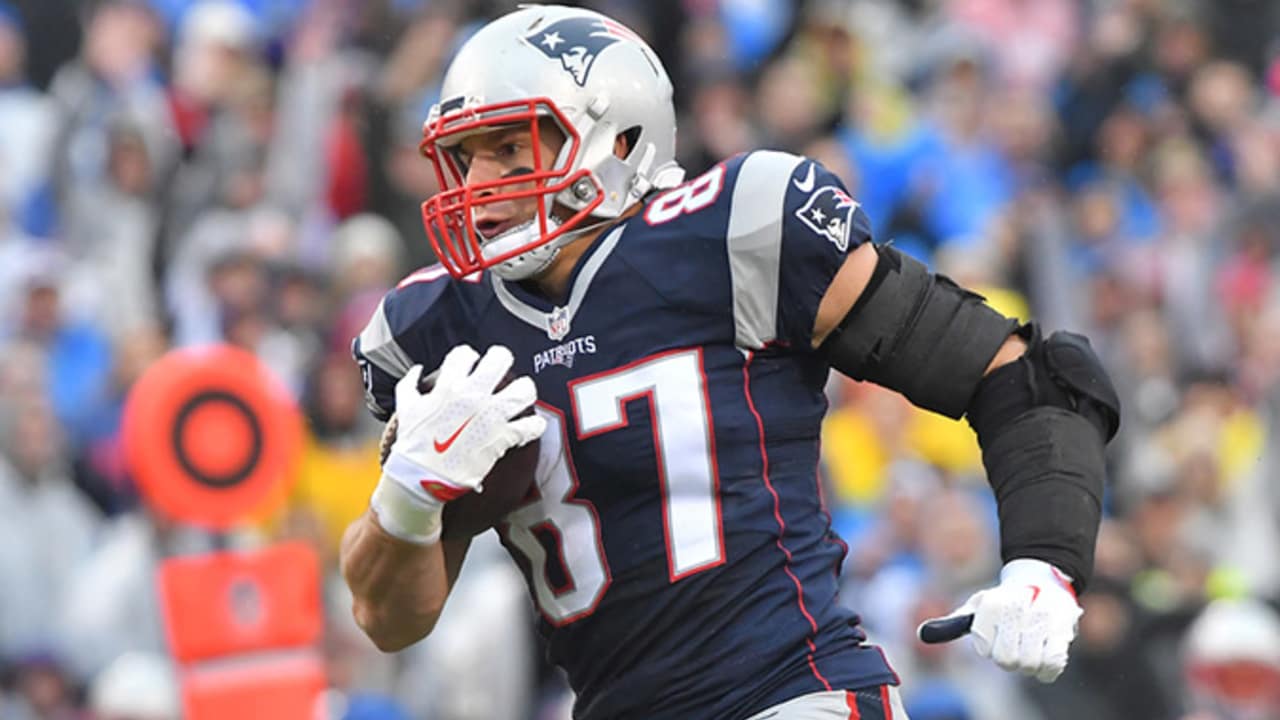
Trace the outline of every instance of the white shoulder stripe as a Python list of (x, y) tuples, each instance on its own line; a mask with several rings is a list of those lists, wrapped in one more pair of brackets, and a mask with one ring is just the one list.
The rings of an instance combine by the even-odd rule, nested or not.
[(385, 297), (374, 312), (369, 322), (359, 336), (361, 353), (370, 361), (386, 372), (398, 378), (406, 374), (413, 363), (407, 353), (398, 345), (391, 330), (385, 312)]
[(745, 159), (738, 173), (731, 200), (727, 239), (732, 288), (736, 344), (743, 348), (758, 349), (775, 339), (784, 207), (787, 188), (796, 167), (806, 159), (788, 153), (758, 150)]

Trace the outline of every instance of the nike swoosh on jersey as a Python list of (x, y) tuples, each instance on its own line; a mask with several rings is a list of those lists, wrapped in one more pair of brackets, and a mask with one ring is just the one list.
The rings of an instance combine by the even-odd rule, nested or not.
[(437, 453), (445, 453), (456, 440), (470, 422), (472, 418), (470, 417), (459, 426), (455, 432), (442, 442), (439, 439), (433, 440), (433, 447)]
[(792, 181), (796, 189), (802, 192), (811, 192), (814, 188), (815, 172), (814, 164), (811, 160), (808, 165), (808, 169), (807, 174), (803, 181), (793, 179)]

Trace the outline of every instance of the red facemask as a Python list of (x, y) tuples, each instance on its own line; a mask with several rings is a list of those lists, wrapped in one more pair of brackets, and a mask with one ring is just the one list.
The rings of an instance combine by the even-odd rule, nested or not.
[[(1200, 697), (1212, 699), (1224, 707), (1264, 713), (1258, 717), (1280, 717), (1280, 671), (1272, 665), (1254, 661), (1241, 660), (1233, 662), (1195, 663), (1186, 669), (1190, 686)], [(1248, 714), (1242, 713), (1241, 718)]]
[[(432, 161), (441, 191), (422, 204), (423, 221), (427, 236), (438, 258), (452, 276), (461, 278), (492, 267), (551, 242), (581, 225), (604, 200), (603, 190), (585, 167), (570, 173), (581, 150), (581, 137), (549, 98), (534, 98), (461, 109), (444, 113), (426, 125), (420, 151)], [(465, 136), (501, 128), (508, 129), (523, 124), (528, 125), (533, 151), (533, 171), (469, 185), (465, 182), (466, 172), (451, 148)], [(537, 206), (535, 218), (538, 232), (527, 242), (489, 258), (482, 251), (482, 242), (474, 223), (475, 209), (484, 205), (535, 197)], [(547, 220), (556, 195), (581, 182), (590, 183), (592, 200), (556, 225)], [(558, 166), (544, 169), (539, 122), (544, 117), (554, 120), (565, 134), (565, 145)]]

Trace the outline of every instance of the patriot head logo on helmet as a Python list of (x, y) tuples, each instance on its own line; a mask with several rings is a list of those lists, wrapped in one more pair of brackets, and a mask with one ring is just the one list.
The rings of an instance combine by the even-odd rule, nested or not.
[(525, 41), (553, 60), (559, 60), (564, 70), (570, 73), (579, 87), (585, 85), (594, 62), (601, 52), (621, 39), (630, 35), (630, 31), (607, 19), (578, 16), (564, 19), (538, 28), (524, 37)]

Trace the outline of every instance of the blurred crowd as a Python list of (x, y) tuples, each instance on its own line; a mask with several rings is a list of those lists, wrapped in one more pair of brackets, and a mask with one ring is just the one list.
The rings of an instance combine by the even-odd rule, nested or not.
[[(913, 720), (1275, 720), (1280, 714), (1280, 282), (1280, 3), (1269, 0), (602, 0), (586, 4), (618, 17), (651, 41), (676, 81), (681, 160), (693, 175), (731, 154), (767, 146), (811, 155), (841, 175), (874, 222), (876, 234), (983, 294), (1004, 313), (1086, 333), (1109, 366), (1126, 406), (1122, 433), (1110, 448), (1110, 481), (1094, 576), (1067, 674), (1047, 687), (1005, 674), (961, 644), (929, 648), (914, 641), (914, 626), (993, 581), (999, 565), (994, 505), (981, 474), (980, 453), (968, 427), (914, 409), (895, 393), (833, 377), (823, 449), (834, 522), (850, 545), (842, 601), (857, 609), (904, 679), (904, 701)], [(153, 582), (156, 565), (170, 555), (291, 538), (309, 541), (324, 560), (329, 717), (357, 719), (562, 719), (570, 701), (560, 676), (542, 662), (521, 580), (490, 533), (476, 542), (442, 624), (428, 640), (396, 655), (380, 655), (355, 627), (334, 557), (343, 526), (363, 510), (377, 474), (378, 424), (367, 416), (348, 344), (389, 286), (430, 259), (417, 205), (435, 191), (433, 170), (417, 151), (422, 122), (452, 53), (478, 25), (515, 4), (501, 0), (0, 0), (0, 716), (6, 720), (177, 720), (177, 689)], [(124, 397), (144, 367), (170, 349), (224, 341), (253, 351), (281, 376), (307, 414), (308, 438), (288, 505), (226, 539), (172, 524), (143, 507), (122, 455), (119, 427)]]

